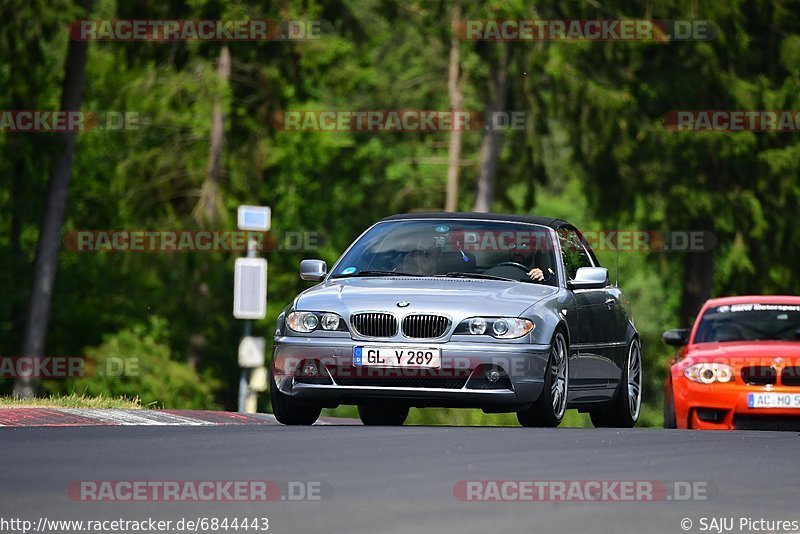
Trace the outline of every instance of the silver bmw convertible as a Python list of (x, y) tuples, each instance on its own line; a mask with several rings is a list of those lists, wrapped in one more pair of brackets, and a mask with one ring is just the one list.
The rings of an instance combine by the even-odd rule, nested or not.
[(559, 426), (567, 408), (589, 413), (594, 426), (632, 427), (640, 416), (642, 367), (640, 340), (628, 310), (628, 302), (618, 286), (609, 282), (608, 270), (600, 265), (588, 242), (576, 228), (563, 220), (540, 217), (475, 213), (410, 213), (383, 218), (358, 237), (329, 271), (324, 261), (311, 259), (301, 262), (300, 277), (319, 283), (301, 293), (278, 317), (270, 369), (270, 393), (273, 412), (280, 423), (306, 426), (317, 421), (322, 408), (356, 404), (364, 425), (403, 425), (411, 407), (480, 407), (486, 413), (516, 412), (521, 426)]

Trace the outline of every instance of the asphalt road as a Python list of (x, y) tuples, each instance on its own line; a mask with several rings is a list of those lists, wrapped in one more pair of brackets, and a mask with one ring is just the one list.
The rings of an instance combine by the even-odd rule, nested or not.
[[(148, 519), (269, 517), (270, 532), (303, 533), (486, 532), (569, 533), (687, 532), (680, 526), (685, 517), (694, 522), (689, 532), (703, 532), (701, 518), (723, 517), (736, 518), (735, 532), (752, 532), (749, 528), (739, 530), (739, 519), (800, 520), (800, 440), (798, 434), (758, 432), (712, 433), (642, 429), (633, 430), (411, 427), (393, 428), (319, 426), (310, 428), (246, 427), (121, 427), (0, 429), (3, 465), (0, 469), (0, 520), (12, 518), (32, 519), (135, 520)], [(87, 480), (263, 480), (321, 482), (321, 500), (292, 502), (280, 500), (265, 503), (199, 502), (85, 502), (71, 499), (66, 490), (70, 482)], [(706, 500), (641, 502), (464, 502), (454, 497), (454, 486), (461, 480), (508, 480), (606, 480), (699, 481), (706, 484)]]

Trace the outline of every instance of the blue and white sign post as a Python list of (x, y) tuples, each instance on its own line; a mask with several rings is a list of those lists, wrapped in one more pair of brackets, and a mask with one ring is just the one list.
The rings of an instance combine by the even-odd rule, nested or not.
[[(267, 305), (267, 260), (257, 256), (259, 241), (253, 237), (249, 239), (247, 256), (236, 260), (234, 279), (234, 305), (233, 314), (236, 319), (244, 319), (244, 334), (238, 350), (238, 361), (241, 368), (238, 401), (238, 412), (245, 412), (249, 392), (249, 370), (264, 366), (265, 358), (264, 352), (265, 338), (252, 336), (252, 320), (265, 318)], [(238, 228), (245, 231), (266, 232), (271, 228), (271, 211), (269, 207), (255, 206), (239, 206), (237, 216)]]

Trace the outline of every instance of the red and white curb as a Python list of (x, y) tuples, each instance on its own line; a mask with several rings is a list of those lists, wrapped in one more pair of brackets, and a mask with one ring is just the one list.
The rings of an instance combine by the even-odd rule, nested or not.
[[(55, 427), (76, 426), (216, 426), (239, 425), (280, 425), (272, 414), (251, 414), (217, 411), (189, 410), (144, 410), (53, 408), (10, 408), (0, 410), (0, 427)], [(350, 425), (361, 423), (352, 419), (320, 418), (316, 425)]]

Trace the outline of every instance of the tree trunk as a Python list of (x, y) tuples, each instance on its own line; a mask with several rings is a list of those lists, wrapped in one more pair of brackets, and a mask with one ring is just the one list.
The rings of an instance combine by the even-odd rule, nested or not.
[[(32, 174), (32, 170), (26, 163), (26, 158), (31, 153), (26, 151), (23, 140), (18, 136), (10, 136), (7, 142), (8, 156), (12, 161), (11, 210), (11, 217), (9, 238), (10, 260), (10, 289), (9, 293), (12, 297), (10, 316), (13, 322), (12, 329), (16, 333), (25, 314), (23, 310), (22, 294), (18, 292), (23, 285), (23, 270), (27, 271), (29, 267), (22, 251), (21, 238), (23, 222), (25, 189), (22, 182)], [(29, 95), (27, 103), (21, 94), (14, 94), (12, 98), (14, 109), (37, 109), (37, 95)], [(8, 348), (9, 352), (15, 350), (19, 347), (20, 339), (16, 339), (13, 344), (14, 349)]]
[[(448, 151), (448, 161), (446, 191), (445, 211), (451, 212), (456, 211), (458, 202), (458, 191), (460, 156), (462, 143), (462, 129), (454, 128), (450, 135)], [(460, 74), (460, 40), (453, 32), (451, 39), (448, 79), (448, 88), (451, 112), (454, 114), (461, 111), (463, 100), (462, 80)], [(460, 5), (456, 4), (453, 10), (452, 20), (454, 24), (460, 20), (461, 14)]]
[(479, 167), (477, 193), (474, 207), (474, 211), (483, 212), (489, 212), (493, 203), (496, 178), (496, 169), (500, 148), (502, 131), (491, 124), (494, 113), (504, 111), (507, 88), (508, 66), (508, 47), (505, 43), (500, 46), (500, 59), (494, 74), (492, 82), (492, 91), (489, 92), (490, 98), (486, 108), (486, 117), (489, 127), (485, 132), (482, 140), (479, 159)]
[[(713, 282), (715, 251), (713, 249), (706, 251), (690, 251), (685, 253), (684, 264), (683, 282), (680, 306), (679, 319), (681, 327), (686, 328), (690, 327), (702, 306), (711, 296)], [(710, 225), (703, 225), (695, 223), (688, 227), (695, 229), (696, 228), (705, 230), (709, 229)]]
[[(21, 355), (31, 357), (42, 357), (44, 353), (60, 245), (62, 228), (65, 217), (68, 190), (77, 132), (72, 131), (58, 133), (60, 153), (53, 166), (49, 182), (44, 214), (40, 231), (34, 268), (33, 283)], [(67, 54), (61, 104), (61, 111), (76, 111), (80, 110), (85, 81), (85, 70), (89, 41), (70, 40)], [(14, 394), (21, 397), (33, 397), (36, 392), (36, 379), (31, 376), (22, 376), (15, 381)], [(79, 4), (87, 14), (91, 11), (93, 0), (79, 0)]]
[[(224, 43), (220, 50), (217, 66), (215, 85), (218, 89), (214, 99), (211, 129), (209, 135), (209, 147), (207, 163), (207, 174), (202, 187), (200, 200), (195, 209), (195, 218), (200, 222), (208, 223), (212, 228), (218, 224), (224, 213), (224, 207), (220, 191), (220, 180), (222, 172), (222, 157), (225, 141), (225, 123), (224, 100), (231, 73), (231, 57), (228, 45)], [(187, 363), (196, 369), (200, 367), (203, 352), (207, 343), (204, 333), (208, 315), (209, 289), (207, 281), (208, 265), (202, 265), (195, 274), (196, 290), (195, 305), (192, 312), (193, 322), (197, 329), (190, 334), (187, 350)]]
[[(207, 166), (207, 178), (202, 186), (201, 197), (198, 207), (198, 218), (204, 218), (213, 225), (218, 222), (218, 215), (223, 208), (220, 196), (219, 186), (221, 171), (221, 159), (224, 143), (224, 124), (223, 95), (219, 92), (215, 97), (211, 128)], [(217, 69), (217, 84), (228, 85), (231, 71), (231, 58), (228, 45), (224, 44), (221, 49)]]

